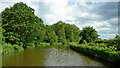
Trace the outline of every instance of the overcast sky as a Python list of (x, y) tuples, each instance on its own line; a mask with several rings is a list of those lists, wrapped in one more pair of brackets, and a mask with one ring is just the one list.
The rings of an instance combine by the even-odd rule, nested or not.
[(35, 15), (41, 18), (44, 22), (44, 24), (50, 25), (55, 23), (61, 20), (62, 21), (70, 24), (74, 24), (80, 28), (81, 31), (83, 27), (89, 26), (93, 26), (97, 31), (100, 36), (99, 37), (103, 39), (110, 39), (115, 37), (115, 34), (118, 34), (118, 2), (93, 2), (95, 1), (91, 2), (76, 2), (65, 0), (56, 1), (50, 2), (52, 1), (44, 0), (47, 2), (44, 2), (40, 0), (17, 0), (13, 1), (9, 0), (3, 0), (5, 1), (0, 0), (0, 12), (4, 10), (5, 8), (13, 5), (14, 3), (18, 2), (22, 2), (26, 3), (26, 4), (34, 9), (35, 9)]

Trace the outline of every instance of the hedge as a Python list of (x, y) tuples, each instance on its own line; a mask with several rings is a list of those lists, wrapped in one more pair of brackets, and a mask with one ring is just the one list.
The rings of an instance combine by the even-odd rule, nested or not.
[(72, 45), (74, 44), (70, 45), (70, 48), (78, 52), (79, 52), (92, 56), (98, 57), (108, 61), (112, 62), (116, 64), (120, 64), (120, 51), (114, 51), (110, 49), (100, 47), (94, 46), (80, 45)]

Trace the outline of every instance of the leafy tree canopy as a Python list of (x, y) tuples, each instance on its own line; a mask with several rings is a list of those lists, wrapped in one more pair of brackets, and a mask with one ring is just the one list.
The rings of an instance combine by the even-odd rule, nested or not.
[(3, 11), (2, 12), (2, 26), (5, 30), (4, 37), (5, 35), (6, 39), (5, 41), (8, 43), (9, 42), (13, 44), (20, 44), (21, 41), (24, 45), (27, 45), (29, 43), (34, 43), (34, 39), (41, 39), (42, 42), (44, 38), (46, 33), (45, 32), (45, 27), (42, 20), (36, 16), (35, 17), (34, 10), (34, 9), (30, 8), (32, 7), (29, 7), (25, 4), (21, 2), (20, 3), (16, 3), (13, 7), (7, 8)]
[(50, 26), (46, 25), (46, 42), (51, 44), (59, 42), (58, 41), (58, 37), (57, 36)]
[(88, 26), (89, 27), (84, 27), (81, 33), (80, 32), (80, 36), (82, 36), (82, 40), (86, 40), (88, 43), (96, 40), (98, 37), (99, 36), (96, 30), (92, 27)]

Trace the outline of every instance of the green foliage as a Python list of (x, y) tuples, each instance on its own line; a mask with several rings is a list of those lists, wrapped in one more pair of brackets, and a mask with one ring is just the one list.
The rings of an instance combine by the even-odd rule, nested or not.
[(20, 3), (16, 3), (13, 7), (7, 8), (3, 11), (2, 12), (2, 28), (5, 29), (5, 32), (2, 34), (7, 38), (5, 39), (6, 43), (11, 43), (13, 45), (15, 44), (20, 45), (20, 42), (22, 42), (24, 46), (24, 47), (28, 45), (29, 47), (29, 44), (34, 43), (35, 38), (38, 43), (38, 40), (42, 42), (44, 41), (46, 34), (45, 25), (44, 25), (42, 20), (36, 16), (35, 17), (34, 10), (34, 9), (30, 8), (32, 7), (29, 7), (25, 4), (21, 2)]
[(5, 43), (5, 36), (3, 34), (5, 31), (2, 27), (0, 22), (0, 43), (3, 44)]
[(40, 46), (50, 46), (50, 44), (48, 43), (40, 43), (39, 47)]
[(87, 41), (85, 40), (80, 40), (80, 42), (78, 43), (83, 44), (87, 44)]
[[(0, 18), (0, 22), (2, 21), (2, 28), (0, 27), (0, 39), (2, 35), (3, 51), (3, 53), (6, 53), (11, 51), (12, 53), (13, 51), (14, 50), (24, 50), (22, 49), (28, 46), (36, 47), (35, 46), (36, 44), (37, 46), (39, 42), (44, 42), (44, 41), (46, 37), (46, 33), (45, 24), (44, 26), (42, 19), (36, 16), (35, 17), (34, 10), (34, 9), (30, 8), (32, 7), (29, 7), (25, 4), (21, 2), (19, 3), (17, 3), (12, 6), (14, 7), (6, 8), (3, 12), (2, 10), (1, 16), (2, 14), (2, 20)], [(1, 22), (0, 25), (1, 26)], [(1, 31), (2, 30), (2, 33)]]
[(72, 42), (68, 45), (77, 45), (77, 43), (73, 42)]
[(57, 22), (56, 24), (54, 24), (51, 26), (52, 28), (55, 32), (58, 37), (58, 42), (65, 44), (66, 42), (65, 32), (64, 25), (64, 24), (66, 24), (61, 21)]
[(0, 45), (2, 45), (2, 27), (0, 22)]
[(98, 38), (99, 35), (98, 35), (96, 30), (92, 27), (88, 26), (89, 27), (84, 27), (81, 33), (80, 32), (80, 36), (82, 36), (82, 40), (86, 40), (88, 43), (94, 41)]
[(83, 40), (83, 44), (87, 44), (86, 40)]
[(120, 51), (120, 37), (117, 38), (116, 46), (119, 51)]
[(27, 46), (35, 47), (35, 44), (33, 43), (28, 43)]
[(107, 47), (115, 46), (119, 51), (120, 49), (120, 37), (115, 37), (117, 38), (106, 40), (96, 40), (95, 43), (100, 43), (98, 44), (103, 43), (107, 44)]
[(65, 27), (65, 31), (66, 39), (69, 39), (71, 43), (72, 42), (74, 41), (74, 35), (72, 27), (71, 29), (72, 25), (68, 24), (66, 24)]
[(62, 43), (56, 43), (56, 45), (62, 45)]
[(47, 25), (46, 28), (46, 41), (45, 39), (46, 42), (51, 44), (56, 43), (58, 42), (58, 38), (55, 33), (50, 26)]
[(70, 42), (79, 42), (81, 37), (79, 37), (80, 31), (80, 29), (75, 25), (65, 24), (65, 33), (66, 39), (70, 40)]
[(16, 44), (14, 44), (13, 47), (14, 49), (20, 51), (24, 50), (23, 47), (19, 46)]
[(13, 46), (9, 43), (5, 43), (1, 45), (3, 46), (2, 50), (2, 55), (10, 54), (14, 52), (14, 50)]
[(3, 45), (1, 44), (2, 42), (2, 24), (1, 17), (1, 13), (0, 15), (0, 45)]
[(65, 44), (68, 44), (70, 42), (78, 42), (82, 39), (81, 38), (79, 35), (81, 31), (79, 29), (76, 25), (65, 24), (64, 22), (60, 21), (55, 24), (51, 25), (52, 28), (55, 32), (58, 37), (58, 42)]
[(120, 36), (116, 34), (116, 37), (114, 38), (120, 38)]
[(84, 54), (93, 56), (101, 58), (108, 61), (113, 62), (117, 64), (119, 64), (120, 60), (120, 51), (116, 51), (106, 47), (105, 48), (103, 47), (96, 46), (82, 45), (76, 45), (72, 44), (74, 45), (70, 45), (70, 48), (78, 52), (80, 52)]
[(15, 51), (23, 51), (24, 50), (23, 47), (20, 46), (16, 44), (13, 45), (9, 43), (5, 43), (1, 45), (3, 46), (2, 50), (2, 55), (5, 55), (15, 53)]

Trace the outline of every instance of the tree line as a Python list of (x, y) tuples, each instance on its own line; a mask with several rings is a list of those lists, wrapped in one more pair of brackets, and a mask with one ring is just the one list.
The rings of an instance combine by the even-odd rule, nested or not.
[[(97, 37), (99, 36), (96, 30), (92, 27), (88, 26), (89, 27), (84, 27), (83, 30), (80, 30), (76, 25), (72, 24), (73, 25), (60, 21), (52, 25), (44, 25), (44, 23), (42, 19), (34, 15), (35, 10), (34, 9), (26, 5), (26, 4), (22, 2), (14, 4), (12, 7), (8, 8), (5, 9), (5, 10), (1, 12), (1, 15), (2, 17), (0, 21), (2, 21), (2, 27), (0, 28), (2, 31), (1, 35), (2, 37), (2, 44), (4, 44), (8, 43), (12, 45), (16, 45), (20, 46), (24, 48), (27, 46), (37, 46), (41, 44), (39, 43), (50, 43), (51, 45), (54, 44), (58, 43), (67, 44), (70, 42), (84, 43), (85, 42), (89, 43), (90, 42), (94, 41), (99, 38)], [(4, 48), (4, 45), (3, 46)]]

